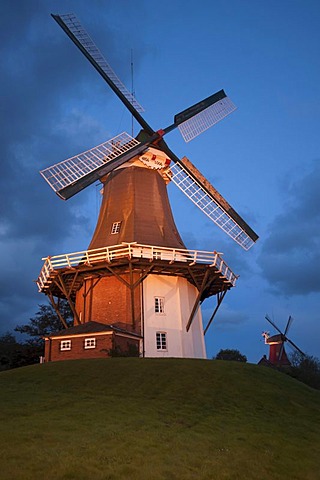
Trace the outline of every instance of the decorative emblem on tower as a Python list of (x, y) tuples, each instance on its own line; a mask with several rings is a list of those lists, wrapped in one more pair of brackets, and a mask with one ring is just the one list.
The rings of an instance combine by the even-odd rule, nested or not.
[(170, 166), (171, 160), (161, 151), (150, 148), (142, 155), (139, 158), (144, 164), (150, 168), (157, 169), (164, 169)]

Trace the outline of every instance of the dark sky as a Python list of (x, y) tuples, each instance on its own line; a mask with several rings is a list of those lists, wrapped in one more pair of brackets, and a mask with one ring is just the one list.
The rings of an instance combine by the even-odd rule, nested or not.
[[(0, 239), (1, 244), (0, 333), (10, 330), (17, 324), (25, 323), (37, 310), (37, 304), (47, 301), (34, 284), (42, 265), (41, 257), (86, 249), (93, 231), (99, 206), (99, 187), (95, 185), (66, 202), (59, 200), (39, 175), (39, 170), (94, 146), (125, 130), (131, 131), (131, 121), (123, 107), (50, 16), (50, 14), (75, 12), (125, 84), (131, 87), (130, 68), (131, 51), (134, 55), (134, 80), (137, 97), (146, 109), (146, 119), (156, 130), (171, 123), (173, 115), (221, 88), (225, 89), (238, 108), (231, 116), (186, 146), (176, 132), (167, 138), (170, 146), (179, 156), (187, 155), (257, 232), (261, 238), (250, 252), (245, 252), (225, 236), (171, 185), (169, 191), (174, 214), (182, 237), (191, 249), (224, 251), (224, 259), (240, 277), (236, 288), (228, 294), (207, 337), (208, 356), (212, 356), (221, 348), (238, 348), (253, 362), (267, 352), (260, 333), (270, 327), (263, 318), (267, 312), (282, 329), (291, 314), (295, 319), (290, 331), (292, 340), (312, 355), (320, 356), (320, 272), (320, 187), (319, 138), (320, 116), (320, 7), (317, 1), (205, 1), (196, 2), (163, 0), (162, 4), (144, 1), (67, 1), (3, 0), (0, 4), (1, 66), (1, 168)], [(204, 318), (208, 319), (214, 305), (212, 300), (204, 304)]]

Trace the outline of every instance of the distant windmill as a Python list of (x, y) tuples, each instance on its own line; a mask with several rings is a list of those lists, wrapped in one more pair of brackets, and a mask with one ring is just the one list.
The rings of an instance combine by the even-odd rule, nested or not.
[(286, 366), (290, 365), (291, 363), (285, 351), (285, 342), (287, 342), (293, 346), (295, 350), (299, 352), (301, 355), (305, 355), (299, 348), (296, 344), (291, 341), (287, 336), (290, 327), (293, 320), (292, 316), (289, 316), (284, 332), (281, 331), (267, 314), (264, 318), (280, 333), (275, 335), (270, 336), (269, 332), (263, 332), (263, 336), (265, 339), (265, 343), (270, 346), (269, 355), (269, 362), (273, 364), (273, 365)]
[(186, 248), (175, 225), (167, 193), (166, 185), (171, 181), (197, 206), (230, 237), (247, 251), (259, 237), (186, 157), (180, 159), (170, 150), (163, 137), (177, 127), (187, 142), (221, 120), (236, 109), (223, 89), (176, 115), (172, 124), (157, 131), (153, 130), (141, 115), (143, 109), (120, 81), (75, 16), (71, 15), (51, 15), (121, 100), (142, 128), (136, 139), (124, 133), (92, 149), (43, 170), (41, 174), (60, 198), (66, 200), (97, 180), (103, 184), (103, 198), (96, 229), (87, 251), (47, 258), (38, 280), (39, 290), (47, 294), (59, 313), (54, 297), (65, 297), (73, 310), (75, 325), (96, 322), (112, 325), (118, 324), (139, 334), (143, 340), (142, 352), (146, 356), (205, 357), (202, 321), (199, 306), (203, 300), (213, 295), (217, 296), (217, 306), (211, 318), (210, 323), (227, 291), (235, 285), (236, 277), (217, 252), (197, 252)]

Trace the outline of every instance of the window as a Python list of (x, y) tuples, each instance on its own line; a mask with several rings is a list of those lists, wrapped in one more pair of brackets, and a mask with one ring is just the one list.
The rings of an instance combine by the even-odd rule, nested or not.
[(96, 338), (86, 338), (84, 344), (84, 348), (87, 349), (92, 349), (96, 348)]
[(119, 222), (115, 222), (112, 224), (111, 233), (112, 234), (118, 234), (120, 232), (121, 224), (122, 223), (120, 220)]
[(156, 335), (156, 346), (157, 350), (167, 350), (167, 334), (164, 332), (157, 332)]
[(71, 350), (71, 340), (64, 340), (60, 342), (60, 350), (62, 351)]
[(164, 314), (164, 297), (155, 297), (155, 313), (162, 314)]

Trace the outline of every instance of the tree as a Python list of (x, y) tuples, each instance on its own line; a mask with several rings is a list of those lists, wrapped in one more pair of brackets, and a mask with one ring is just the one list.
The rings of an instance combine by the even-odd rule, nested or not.
[(318, 358), (308, 355), (303, 355), (296, 351), (290, 356), (291, 366), (286, 372), (291, 376), (304, 383), (314, 388), (320, 389), (320, 361)]
[[(43, 337), (49, 335), (62, 329), (63, 327), (59, 318), (54, 309), (51, 305), (41, 304), (38, 311), (28, 324), (15, 326), (15, 331), (28, 336), (27, 340), (17, 341), (15, 337), (12, 333), (8, 332), (0, 336), (0, 371), (23, 366), (34, 364), (39, 362), (39, 357), (44, 355), (44, 341)], [(60, 300), (59, 311), (69, 327), (72, 323), (72, 312), (66, 300)]]
[[(16, 326), (14, 330), (20, 333), (28, 335), (30, 337), (26, 343), (34, 347), (39, 347), (43, 348), (44, 342), (43, 337), (51, 334), (55, 332), (60, 331), (63, 327), (59, 318), (52, 305), (42, 304), (39, 307), (39, 311), (30, 320), (28, 324)], [(71, 326), (72, 318), (72, 313), (69, 305), (66, 300), (60, 300), (59, 311), (69, 327)]]
[[(31, 317), (28, 324), (16, 326), (14, 330), (29, 337), (23, 344), (25, 355), (25, 365), (34, 364), (39, 362), (39, 357), (44, 355), (44, 337), (61, 330), (63, 327), (62, 323), (52, 305), (44, 304), (39, 304), (39, 310), (34, 317)], [(69, 327), (72, 323), (72, 313), (69, 305), (66, 300), (60, 300), (59, 305), (59, 311)]]
[(17, 367), (22, 366), (27, 364), (26, 361), (27, 348), (24, 345), (17, 342), (15, 337), (12, 333), (8, 332), (0, 336), (0, 371), (6, 370)]
[(239, 350), (233, 349), (221, 349), (218, 353), (214, 359), (219, 360), (237, 361), (240, 362), (247, 362), (247, 357), (239, 352)]

